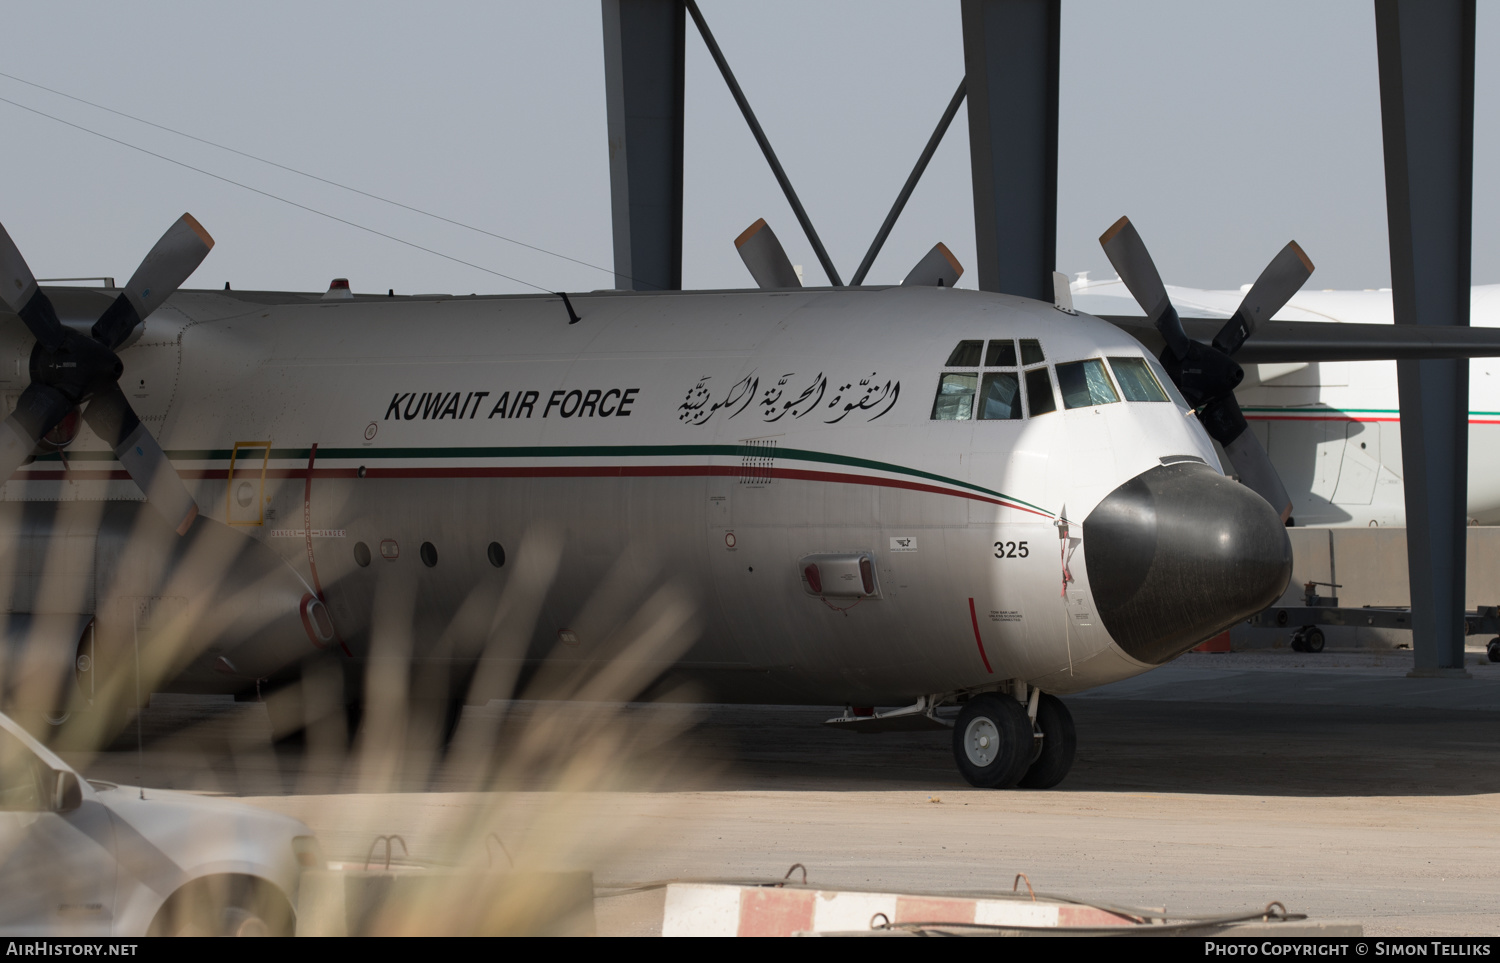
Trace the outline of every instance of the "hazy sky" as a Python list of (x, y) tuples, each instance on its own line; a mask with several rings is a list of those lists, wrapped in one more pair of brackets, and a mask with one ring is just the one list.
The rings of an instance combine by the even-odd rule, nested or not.
[[(502, 4), (262, 3), (8, 4), (6, 73), (608, 269), (611, 261), (600, 6), (594, 1)], [(1063, 2), (1058, 269), (1112, 275), (1095, 239), (1122, 212), (1136, 221), (1170, 284), (1222, 288), (1250, 282), (1286, 239), (1297, 238), (1318, 265), (1312, 287), (1384, 287), (1389, 279), (1372, 3), (1368, 2), (1119, 3)], [(348, 276), (357, 291), (456, 292), (529, 291), (525, 286), (395, 243), (0, 103), (6, 185), (0, 217), (40, 277), (109, 274), (123, 281), (155, 239), (182, 210), (194, 212), (219, 243), (189, 286), (322, 290), (333, 276)], [(852, 273), (963, 72), (958, 3), (701, 2), (701, 6), (844, 278)], [(731, 240), (757, 217), (766, 216), (813, 284), (823, 275), (691, 23), (688, 29), (684, 282), (689, 288), (749, 285)], [(587, 290), (612, 284), (611, 275), (414, 215), (0, 78), (0, 96), (265, 191), (549, 289)], [(894, 282), (938, 239), (972, 267), (974, 246), (965, 113), (960, 113), (872, 273), (871, 283)], [(1491, 6), (1480, 5), (1476, 90), (1474, 281), (1500, 281), (1500, 191), (1490, 173), (1500, 159)]]

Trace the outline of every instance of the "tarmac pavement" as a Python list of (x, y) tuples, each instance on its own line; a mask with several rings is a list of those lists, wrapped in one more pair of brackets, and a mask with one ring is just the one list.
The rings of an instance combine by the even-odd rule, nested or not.
[[(480, 867), (500, 859), (497, 840), (518, 866), (591, 869), (598, 885), (686, 877), (779, 877), (799, 861), (817, 884), (902, 891), (1007, 891), (1023, 871), (1038, 891), (1191, 914), (1257, 910), (1273, 899), (1316, 918), (1358, 920), (1369, 936), (1500, 935), (1500, 748), (1500, 668), (1471, 651), (1470, 679), (1410, 679), (1411, 654), (1398, 652), (1193, 654), (1143, 677), (1068, 699), (1079, 731), (1078, 761), (1062, 787), (1046, 792), (972, 790), (957, 777), (947, 732), (857, 735), (820, 726), (832, 708), (745, 706), (582, 706), (524, 702), (468, 708), (446, 758), (420, 746), (358, 742), (352, 754), (317, 743), (273, 749), (262, 705), (157, 696), (143, 718), (141, 754), (119, 739), (113, 752), (72, 758), (93, 778), (234, 795), (308, 821), (333, 859), (361, 864), (376, 834), (401, 834), (415, 862)], [(600, 933), (648, 935), (660, 929), (660, 891), (597, 900)]]

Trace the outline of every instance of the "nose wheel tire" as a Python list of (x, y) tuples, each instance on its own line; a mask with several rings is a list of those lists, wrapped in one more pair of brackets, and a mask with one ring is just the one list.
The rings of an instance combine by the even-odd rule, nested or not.
[(973, 698), (963, 708), (954, 726), (954, 756), (960, 772), (969, 783), (978, 788), (1010, 788), (1018, 783), (1031, 761), (1033, 745), (1032, 728), (1025, 709), (1013, 698), (995, 693), (984, 693)]
[(1036, 726), (1042, 735), (1040, 753), (1020, 779), (1018, 785), (1030, 789), (1047, 789), (1055, 787), (1065, 778), (1071, 768), (1076, 750), (1076, 731), (1069, 711), (1061, 700), (1049, 694), (1043, 694), (1039, 699)]
[(1488, 660), (1493, 663), (1500, 662), (1500, 636), (1488, 642), (1486, 651)]

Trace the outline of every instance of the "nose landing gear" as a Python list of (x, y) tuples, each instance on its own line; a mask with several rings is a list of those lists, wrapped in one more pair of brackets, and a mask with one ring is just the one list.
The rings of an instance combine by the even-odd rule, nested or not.
[(1034, 740), (1026, 711), (1014, 698), (997, 693), (983, 693), (970, 700), (961, 711), (954, 728), (954, 754), (959, 771), (969, 783), (979, 788), (1010, 788), (1020, 780), (1029, 764)]
[(1070, 712), (1061, 700), (1049, 694), (1043, 694), (1039, 701), (1035, 727), (1041, 736), (1039, 752), (1019, 781), (1018, 786), (1031, 789), (1050, 789), (1059, 784), (1067, 775), (1073, 762), (1076, 749), (1076, 732)]
[(964, 778), (974, 787), (1002, 789), (1016, 787), (1045, 789), (1058, 785), (1070, 770), (1076, 749), (1076, 734), (1070, 714), (1062, 702), (1053, 696), (1040, 693), (1034, 725), (1022, 703), (1006, 694), (990, 692), (977, 695), (966, 703), (953, 728), (955, 762)]

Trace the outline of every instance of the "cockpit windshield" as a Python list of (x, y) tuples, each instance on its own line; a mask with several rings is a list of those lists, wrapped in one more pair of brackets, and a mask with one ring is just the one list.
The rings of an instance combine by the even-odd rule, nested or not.
[(1058, 381), (1065, 407), (1071, 409), (1119, 402), (1119, 398), (1114, 389), (1105, 370), (1103, 361), (1095, 358), (1081, 361), (1059, 364), (1056, 369)]
[(1157, 403), (1171, 401), (1186, 409), (1187, 405), (1158, 364), (1150, 357), (1116, 356), (1059, 363), (1055, 365), (1056, 383), (1039, 339), (967, 339), (959, 342), (949, 354), (944, 368), (970, 369), (941, 372), (930, 418), (937, 421), (1015, 421), (1057, 411), (1059, 391), (1066, 410), (1125, 402)]
[(1169, 400), (1143, 358), (1127, 357), (1109, 357), (1109, 362), (1126, 401), (1155, 402), (1165, 402)]

